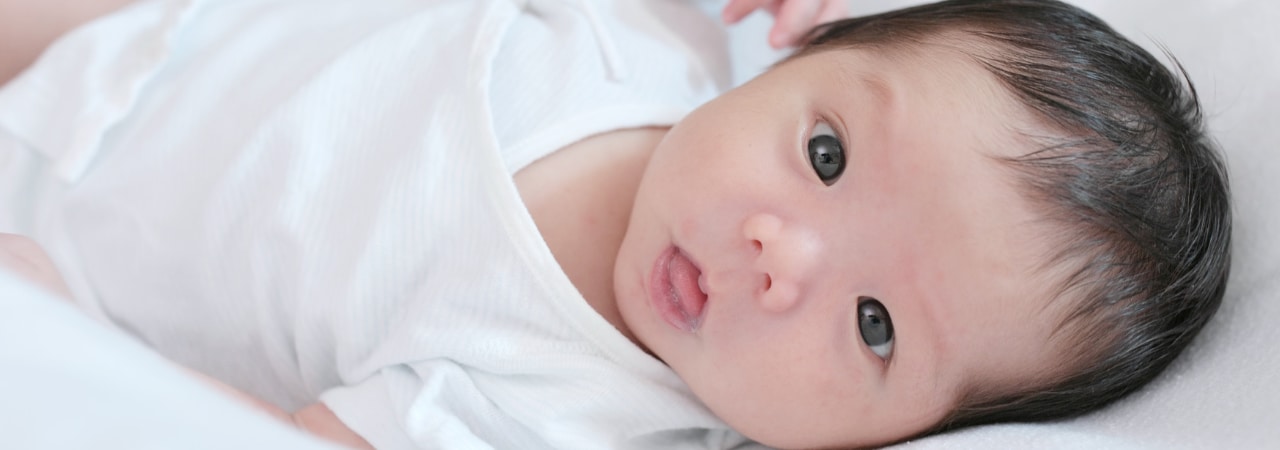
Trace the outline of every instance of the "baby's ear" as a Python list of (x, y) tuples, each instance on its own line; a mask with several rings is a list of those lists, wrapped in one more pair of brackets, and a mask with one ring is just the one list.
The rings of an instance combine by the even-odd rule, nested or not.
[(72, 299), (70, 291), (51, 259), (35, 241), (20, 235), (4, 233), (0, 233), (0, 268), (14, 273), (25, 279), (38, 285), (68, 301)]

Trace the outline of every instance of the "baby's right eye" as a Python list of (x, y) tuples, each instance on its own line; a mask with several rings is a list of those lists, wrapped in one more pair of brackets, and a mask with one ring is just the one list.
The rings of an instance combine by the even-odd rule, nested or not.
[(810, 163), (821, 181), (828, 186), (832, 185), (838, 180), (846, 165), (844, 148), (842, 144), (832, 128), (824, 122), (818, 122), (807, 144)]
[(873, 352), (881, 358), (887, 360), (893, 351), (894, 337), (893, 325), (886, 308), (876, 299), (868, 297), (859, 297), (858, 314), (859, 329), (862, 339)]

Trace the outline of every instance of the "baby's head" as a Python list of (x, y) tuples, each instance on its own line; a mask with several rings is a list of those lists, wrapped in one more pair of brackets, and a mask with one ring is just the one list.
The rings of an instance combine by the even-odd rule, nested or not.
[(861, 446), (891, 442), (931, 431), (997, 421), (1054, 419), (1094, 410), (1142, 386), (1170, 363), (1218, 308), (1228, 275), (1230, 219), (1225, 171), (1203, 130), (1195, 93), (1157, 60), (1086, 13), (1051, 0), (950, 1), (830, 24), (815, 31), (807, 46), (760, 77), (701, 107), (672, 129), (656, 150), (645, 173), (614, 273), (619, 310), (634, 338), (669, 365), (714, 413), (751, 438), (780, 447)]

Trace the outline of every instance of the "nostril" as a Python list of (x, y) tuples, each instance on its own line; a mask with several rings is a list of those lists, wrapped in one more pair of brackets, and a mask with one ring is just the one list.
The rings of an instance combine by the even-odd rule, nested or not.
[(772, 283), (771, 276), (765, 273), (764, 277), (764, 281), (763, 286), (764, 290), (768, 290), (772, 288)]
[(762, 249), (762, 245), (761, 241), (752, 239), (751, 243), (753, 248), (756, 252), (760, 252)]

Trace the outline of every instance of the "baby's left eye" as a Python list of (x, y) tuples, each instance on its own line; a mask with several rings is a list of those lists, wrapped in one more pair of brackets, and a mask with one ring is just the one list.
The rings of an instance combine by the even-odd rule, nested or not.
[(860, 333), (865, 344), (880, 358), (887, 360), (893, 352), (894, 342), (894, 329), (888, 311), (878, 300), (868, 297), (860, 297), (858, 305), (858, 321)]
[(846, 166), (845, 152), (842, 144), (832, 128), (824, 122), (818, 122), (807, 144), (809, 160), (815, 172), (823, 183), (828, 186), (832, 185), (838, 180)]

